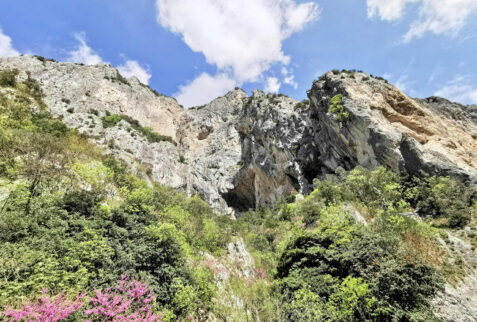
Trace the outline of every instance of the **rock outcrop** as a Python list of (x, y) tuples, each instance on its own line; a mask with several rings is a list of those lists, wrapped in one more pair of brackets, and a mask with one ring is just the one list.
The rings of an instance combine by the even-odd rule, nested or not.
[[(348, 169), (358, 165), (370, 168), (383, 165), (391, 169), (405, 173), (415, 173), (422, 170), (431, 174), (450, 175), (476, 185), (477, 161), (477, 108), (467, 107), (439, 98), (433, 97), (423, 100), (413, 100), (382, 79), (376, 79), (362, 73), (328, 73), (319, 81), (315, 82), (308, 94), (312, 102), (312, 110), (310, 114), (314, 124), (315, 141), (319, 143), (320, 152), (318, 158), (321, 170), (332, 171), (338, 166)], [(341, 93), (344, 108), (350, 116), (344, 121), (340, 122), (328, 112), (330, 98)]]
[[(440, 98), (412, 99), (382, 79), (373, 78), (364, 73), (344, 72), (329, 72), (313, 84), (308, 94), (310, 102), (300, 103), (286, 96), (266, 94), (255, 90), (250, 97), (241, 89), (236, 89), (204, 106), (185, 110), (172, 98), (159, 94), (134, 78), (125, 79), (110, 65), (87, 66), (71, 63), (60, 63), (27, 55), (19, 57), (0, 59), (0, 69), (19, 69), (19, 77), (30, 77), (38, 81), (45, 95), (44, 100), (53, 115), (62, 118), (67, 125), (87, 135), (98, 144), (133, 166), (147, 166), (152, 180), (192, 194), (201, 194), (216, 211), (226, 214), (231, 214), (271, 203), (294, 191), (309, 192), (314, 178), (320, 178), (340, 167), (351, 169), (357, 165), (372, 168), (382, 165), (403, 173), (415, 173), (422, 170), (434, 174), (451, 175), (472, 184), (477, 184), (477, 107), (463, 106)], [(151, 143), (125, 120), (109, 127), (104, 125), (103, 118), (111, 114), (123, 114), (138, 120), (142, 126), (148, 126), (160, 134), (171, 137), (173, 142), (166, 141)], [(340, 94), (344, 111), (348, 114), (345, 120), (329, 112), (331, 98)]]
[[(175, 99), (159, 94), (133, 77), (125, 79), (110, 65), (87, 66), (71, 63), (60, 63), (33, 56), (25, 56), (0, 59), (0, 69), (19, 69), (19, 79), (34, 78), (44, 93), (44, 101), (53, 115), (63, 120), (69, 127), (77, 129), (106, 150), (129, 164), (130, 168), (146, 167), (150, 179), (191, 194), (200, 194), (218, 212), (231, 215), (272, 203), (294, 191), (303, 193), (310, 192), (314, 178), (321, 178), (340, 167), (351, 169), (359, 165), (370, 169), (382, 165), (402, 174), (424, 172), (455, 177), (471, 185), (477, 185), (477, 106), (465, 106), (436, 97), (424, 99), (412, 99), (384, 80), (363, 73), (347, 72), (329, 72), (314, 83), (308, 93), (309, 101), (299, 102), (283, 95), (271, 95), (255, 90), (250, 97), (242, 89), (236, 89), (204, 106), (185, 110)], [(444, 293), (436, 299), (436, 310), (444, 320), (468, 321), (476, 318), (475, 264), (467, 282), (456, 286), (447, 285)], [(121, 114), (137, 120), (141, 127), (150, 127), (159, 134), (171, 138), (151, 142), (138, 127), (125, 118), (114, 124), (105, 124), (105, 117), (114, 114)], [(240, 242), (228, 246), (230, 259), (245, 264), (242, 274), (251, 276), (251, 259)], [(341, 107), (330, 113), (333, 97)], [(469, 319), (459, 319), (455, 312), (464, 312)], [(350, 211), (358, 220), (361, 215), (350, 207)], [(473, 259), (474, 249), (468, 252)]]

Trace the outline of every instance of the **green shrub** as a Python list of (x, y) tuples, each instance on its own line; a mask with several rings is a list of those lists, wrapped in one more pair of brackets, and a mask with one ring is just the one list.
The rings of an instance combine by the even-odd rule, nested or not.
[(138, 121), (126, 115), (118, 114), (112, 114), (106, 116), (102, 118), (104, 128), (105, 127), (110, 127), (114, 126), (122, 120), (124, 120), (130, 124), (132, 128), (140, 133), (151, 143), (155, 143), (164, 141), (169, 142), (177, 146), (177, 143), (169, 136), (165, 136), (153, 131), (152, 127), (142, 127)]
[(110, 127), (114, 126), (118, 123), (123, 119), (123, 116), (118, 114), (111, 114), (113, 115), (106, 116), (102, 118), (104, 128), (105, 127)]
[(448, 226), (454, 228), (458, 227), (462, 228), (469, 223), (472, 209), (476, 204), (475, 199), (474, 192), (467, 188), (461, 183), (448, 177), (424, 176), (420, 178), (416, 177), (409, 182), (409, 186), (405, 193), (407, 198), (415, 208), (419, 209), (419, 213), (436, 218), (444, 218), (448, 220)]
[(19, 70), (15, 69), (9, 69), (1, 71), (0, 72), (0, 86), (16, 87), (16, 77), (19, 73)]
[(51, 62), (57, 62), (53, 59), (48, 59), (44, 57), (36, 55), (33, 56), (39, 60), (44, 63), (48, 61)]
[(408, 319), (410, 313), (415, 311), (430, 312), (430, 301), (443, 287), (442, 279), (432, 267), (422, 264), (399, 262), (395, 249), (380, 245), (382, 241), (366, 232), (355, 230), (348, 241), (343, 242), (342, 237), (337, 237), (333, 234), (306, 234), (295, 238), (288, 244), (279, 260), (277, 268), (277, 275), (281, 292), (284, 296), (284, 303), (294, 301), (289, 295), (305, 287), (321, 298), (326, 305), (328, 315), (331, 320), (370, 320), (372, 316), (378, 316), (378, 320)]
[(342, 103), (342, 96), (343, 95), (339, 94), (333, 97), (330, 102), (330, 106), (328, 110), (328, 112), (334, 115), (339, 122), (343, 122), (347, 120), (349, 117), (349, 113), (345, 111), (343, 106)]
[(295, 104), (295, 110), (298, 109), (303, 109), (309, 106), (310, 105), (310, 101), (307, 99), (303, 100), (302, 101)]

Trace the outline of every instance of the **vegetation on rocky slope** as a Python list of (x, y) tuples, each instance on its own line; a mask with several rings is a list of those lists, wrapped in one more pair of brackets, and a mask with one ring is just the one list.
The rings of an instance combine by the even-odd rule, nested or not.
[(133, 129), (137, 131), (143, 135), (147, 140), (147, 141), (151, 143), (155, 143), (163, 141), (169, 142), (177, 146), (177, 143), (169, 136), (165, 136), (157, 133), (153, 131), (152, 127), (144, 127), (140, 125), (138, 121), (126, 115), (120, 114), (111, 114), (113, 115), (108, 115), (102, 118), (104, 128), (105, 127), (110, 127), (115, 125), (123, 120), (129, 123)]
[(64, 293), (69, 296), (111, 286), (124, 274), (147, 283), (151, 286), (157, 299), (155, 310), (168, 312), (165, 316), (184, 316), (195, 315), (197, 307), (207, 308), (215, 289), (212, 279), (212, 273), (201, 261), (199, 252), (218, 253), (226, 243), (214, 221), (218, 218), (199, 197), (189, 198), (168, 188), (148, 183), (131, 174), (113, 158), (103, 153), (79, 134), (65, 126), (36, 105), (24, 84), (10, 83), (2, 89), (0, 104), (0, 169), (2, 200), (0, 207), (1, 246), (0, 257), (2, 264), (0, 271), (0, 305), (15, 306), (41, 295), (41, 289), (47, 289), (50, 294)]
[[(447, 235), (444, 229), (462, 227), (475, 221), (475, 196), (463, 185), (447, 177), (403, 178), (383, 168), (372, 171), (360, 168), (347, 172), (339, 170), (325, 180), (315, 182), (315, 190), (308, 196), (297, 195), (282, 199), (272, 207), (246, 212), (236, 220), (215, 214), (199, 196), (188, 197), (169, 188), (153, 183), (139, 167), (135, 173), (50, 115), (41, 100), (41, 91), (32, 79), (17, 84), (15, 71), (0, 72), (0, 231), (0, 304), (3, 317), (13, 320), (32, 319), (48, 307), (48, 313), (74, 320), (109, 320), (134, 316), (140, 320), (206, 319), (211, 317), (231, 321), (319, 321), (428, 321), (436, 319), (429, 304), (445, 283), (458, 280), (466, 273), (463, 260), (443, 247)], [(221, 281), (219, 277), (228, 267), (225, 254), (228, 242), (242, 238), (255, 259), (255, 271), (249, 275), (230, 272), (230, 277)], [(104, 122), (118, 122), (124, 118), (111, 115)], [(119, 308), (109, 301), (114, 297), (126, 306)], [(99, 314), (109, 308), (109, 317)]]
[[(470, 215), (475, 213), (475, 203), (470, 193), (460, 184), (448, 178), (426, 177), (419, 179), (402, 178), (382, 168), (371, 171), (361, 168), (357, 168), (349, 173), (341, 171), (325, 180), (315, 182), (316, 189), (303, 199), (289, 203), (283, 200), (270, 209), (263, 209), (246, 213), (235, 224), (236, 231), (245, 236), (247, 244), (261, 264), (274, 279), (270, 287), (274, 290), (268, 299), (273, 302), (279, 297), (281, 309), (276, 319), (306, 321), (312, 320), (345, 321), (377, 320), (382, 321), (435, 321), (429, 301), (443, 288), (444, 281), (458, 280), (465, 274), (462, 259), (448, 252), (441, 246), (442, 238), (447, 238), (445, 231), (437, 228), (462, 226), (470, 220)], [(414, 211), (420, 207), (419, 215)], [(423, 206), (432, 204), (429, 209)]]

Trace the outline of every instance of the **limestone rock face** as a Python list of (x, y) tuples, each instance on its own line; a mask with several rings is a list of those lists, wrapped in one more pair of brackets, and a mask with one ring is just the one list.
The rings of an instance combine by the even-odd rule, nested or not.
[[(286, 96), (266, 94), (255, 90), (250, 97), (242, 89), (236, 89), (204, 106), (186, 110), (172, 98), (159, 94), (133, 77), (125, 79), (110, 65), (87, 66), (71, 63), (59, 63), (27, 55), (13, 58), (0, 58), (0, 70), (17, 68), (21, 79), (32, 78), (36, 80), (44, 93), (44, 101), (54, 116), (61, 118), (66, 125), (83, 133), (97, 144), (127, 163), (131, 169), (146, 167), (149, 179), (188, 193), (202, 195), (212, 208), (222, 214), (236, 215), (251, 208), (270, 204), (293, 192), (307, 193), (311, 191), (313, 179), (323, 177), (341, 167), (348, 170), (360, 165), (370, 169), (382, 165), (401, 173), (416, 173), (422, 170), (432, 174), (449, 175), (477, 186), (477, 106), (464, 106), (436, 97), (424, 99), (411, 99), (386, 81), (361, 73), (328, 73), (314, 83), (308, 92), (309, 102), (300, 103)], [(475, 262), (473, 271), (463, 285), (446, 285), (446, 291), (436, 299), (436, 310), (443, 319), (450, 321), (469, 321), (477, 319)], [(172, 141), (151, 142), (133, 125), (124, 119), (113, 126), (104, 123), (104, 117), (110, 114), (123, 114), (135, 119), (144, 127), (149, 126), (157, 133), (171, 137)], [(244, 264), (241, 274), (251, 277), (253, 262), (240, 241), (228, 246), (228, 255), (231, 261)], [(341, 119), (329, 111), (331, 99), (338, 94), (342, 95), (343, 112), (348, 116)], [(350, 213), (358, 220), (362, 219), (361, 214), (350, 206)], [(474, 249), (466, 253), (474, 260)]]
[(171, 136), (175, 136), (175, 119), (184, 110), (175, 99), (158, 94), (134, 77), (126, 79), (121, 76), (116, 69), (108, 65), (87, 65), (68, 63), (62, 63), (40, 59), (30, 55), (0, 59), (0, 69), (8, 69), (15, 68), (21, 71), (20, 77), (25, 77), (25, 72), (39, 82), (45, 95), (44, 100), (53, 115), (66, 117), (70, 114), (79, 113), (96, 114), (103, 116), (107, 111), (112, 114), (124, 114), (132, 117), (140, 121), (142, 125), (151, 127), (161, 134)]
[[(145, 165), (152, 180), (192, 194), (200, 194), (217, 211), (224, 214), (232, 214), (272, 203), (294, 191), (306, 193), (312, 189), (312, 179), (334, 172), (338, 166), (349, 170), (358, 165), (371, 168), (381, 165), (403, 173), (413, 173), (423, 170), (432, 174), (451, 175), (473, 184), (477, 184), (477, 106), (463, 106), (441, 98), (411, 99), (387, 82), (362, 73), (328, 73), (313, 85), (308, 94), (311, 103), (300, 103), (286, 96), (266, 94), (255, 90), (249, 98), (242, 89), (236, 89), (204, 106), (184, 110), (174, 99), (157, 93), (134, 78), (125, 79), (110, 65), (87, 66), (71, 63), (59, 63), (27, 55), (19, 57), (0, 59), (0, 69), (18, 68), (20, 78), (30, 77), (38, 81), (45, 95), (44, 100), (53, 115), (62, 118), (67, 125), (87, 135), (98, 144), (129, 164), (131, 168)], [(102, 118), (109, 114), (123, 114), (138, 120), (141, 126), (150, 126), (159, 134), (171, 137), (175, 144), (166, 141), (151, 143), (129, 123), (124, 120), (110, 127), (104, 125)], [(336, 116), (328, 112), (331, 98), (341, 93), (344, 111), (348, 113), (347, 119), (339, 121)]]
[[(463, 106), (440, 98), (412, 99), (382, 79), (373, 78), (363, 73), (328, 73), (313, 85), (308, 93), (310, 104), (299, 103), (289, 97), (254, 91), (250, 97), (241, 89), (236, 89), (204, 106), (188, 110), (184, 109), (172, 98), (159, 94), (134, 78), (125, 79), (110, 65), (85, 66), (80, 64), (55, 62), (28, 56), (0, 59), (0, 69), (18, 68), (20, 78), (30, 77), (38, 81), (45, 95), (44, 100), (53, 115), (62, 118), (65, 124), (86, 134), (98, 144), (125, 161), (133, 168), (142, 165), (149, 168), (150, 179), (191, 194), (198, 193), (218, 212), (229, 214), (272, 203), (294, 191), (310, 192), (313, 178), (320, 178), (340, 167), (351, 169), (357, 165), (372, 168), (382, 165), (402, 173), (415, 173), (423, 170), (432, 174), (451, 175), (473, 184), (477, 184), (477, 106)], [(101, 118), (109, 114), (123, 114), (138, 120), (141, 126), (151, 126), (157, 133), (172, 137), (176, 144), (168, 142), (151, 143), (124, 120), (112, 127), (105, 127)], [(342, 104), (348, 116), (344, 121), (329, 112), (331, 97), (342, 94)]]
[[(243, 100), (248, 96), (241, 90), (236, 90), (208, 104), (206, 108), (199, 110), (185, 110), (172, 98), (159, 94), (140, 82), (134, 77), (125, 79), (112, 67), (108, 65), (87, 66), (71, 63), (61, 63), (40, 59), (34, 56), (27, 55), (19, 57), (0, 59), (0, 69), (16, 69), (20, 71), (19, 78), (31, 77), (38, 82), (44, 94), (44, 101), (53, 115), (61, 118), (66, 125), (87, 135), (97, 144), (124, 161), (133, 169), (141, 165), (148, 168), (151, 180), (164, 184), (191, 194), (201, 194), (216, 211), (225, 214), (234, 212), (221, 196), (232, 188), (232, 178), (240, 168), (241, 150), (240, 138), (235, 126), (240, 116)], [(144, 127), (148, 126), (161, 135), (170, 136), (176, 144), (166, 141), (155, 143), (148, 142), (145, 137), (124, 120), (108, 128), (101, 119), (110, 114), (123, 114), (137, 120)]]
[[(407, 173), (415, 173), (422, 170), (432, 174), (452, 175), (475, 185), (477, 169), (477, 108), (464, 106), (439, 98), (433, 97), (423, 100), (413, 100), (384, 80), (372, 78), (362, 73), (356, 73), (351, 77), (345, 73), (334, 74), (329, 72), (319, 81), (315, 82), (308, 94), (312, 103), (311, 110), (309, 115), (314, 125), (314, 135), (319, 147), (318, 159), (320, 166), (315, 170), (323, 172), (333, 171), (338, 165), (348, 169), (360, 165), (369, 168), (384, 165), (396, 171)], [(347, 120), (339, 122), (333, 114), (328, 113), (331, 98), (338, 94), (343, 95), (343, 107), (350, 114)]]
[(296, 160), (297, 149), (303, 138), (308, 122), (301, 110), (296, 108), (297, 101), (285, 96), (267, 95), (260, 91), (254, 91), (245, 103), (240, 119), (236, 126), (241, 136), (242, 166), (233, 181), (233, 189), (223, 196), (230, 205), (239, 210), (244, 210), (276, 202), (280, 197), (301, 189), (303, 184), (299, 166)]

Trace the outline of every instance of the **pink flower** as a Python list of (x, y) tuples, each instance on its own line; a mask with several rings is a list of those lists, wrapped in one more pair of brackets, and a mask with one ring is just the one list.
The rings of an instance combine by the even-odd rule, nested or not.
[(265, 279), (267, 276), (263, 268), (260, 268), (255, 270), (257, 277), (261, 279)]
[(81, 294), (73, 301), (66, 298), (63, 294), (59, 294), (56, 298), (48, 297), (46, 288), (41, 291), (43, 295), (33, 304), (29, 301), (21, 308), (16, 310), (9, 308), (2, 314), (7, 317), (11, 317), (15, 321), (25, 320), (29, 321), (56, 322), (65, 319), (78, 310), (83, 306), (82, 300), (85, 295)]
[[(153, 314), (153, 305), (156, 298), (147, 284), (135, 280), (129, 281), (128, 275), (122, 275), (115, 289), (110, 288), (103, 290), (94, 289), (94, 297), (87, 297), (89, 304), (83, 305), (85, 294), (79, 294), (74, 301), (60, 294), (53, 298), (48, 296), (46, 288), (42, 290), (42, 296), (33, 304), (29, 301), (19, 309), (8, 308), (5, 312), (2, 312), (5, 317), (10, 317), (13, 321), (44, 322), (54, 322), (66, 319), (75, 312), (80, 312), (87, 316), (91, 316), (92, 320), (105, 320), (118, 322), (129, 321), (154, 322), (161, 321), (162, 315)], [(81, 311), (84, 305), (86, 308)]]

